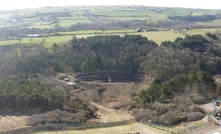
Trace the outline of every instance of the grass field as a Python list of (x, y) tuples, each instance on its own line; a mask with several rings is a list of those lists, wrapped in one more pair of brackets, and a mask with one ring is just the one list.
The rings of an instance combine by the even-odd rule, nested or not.
[(43, 22), (45, 23), (41, 22), (42, 23), (38, 22), (30, 22), (31, 24), (30, 26), (26, 26), (24, 27), (32, 28), (36, 28), (43, 29), (48, 28), (46, 29), (55, 28), (56, 25), (61, 25), (59, 26), (66, 28), (64, 27), (69, 27), (77, 23), (90, 23), (91, 21), (85, 18), (86, 19), (76, 19), (66, 20), (62, 20), (56, 23), (48, 22)]
[(21, 41), (17, 40), (6, 40), (0, 41), (0, 45), (9, 45), (18, 43), (18, 44), (22, 43), (20, 44), (29, 44), (31, 43), (36, 44), (44, 42), (45, 47), (49, 48), (55, 43), (59, 44), (63, 44), (71, 40), (73, 36), (68, 36), (69, 35), (65, 36), (53, 36), (46, 38), (41, 37), (35, 38), (23, 38)]
[(95, 33), (100, 34), (111, 34), (115, 33), (113, 34), (124, 33), (134, 33), (137, 31), (134, 29), (126, 29), (122, 30), (120, 29), (118, 30), (87, 30), (79, 31), (65, 32), (60, 32), (60, 34), (71, 34), (78, 35), (82, 35), (97, 34)]
[[(149, 134), (147, 133), (154, 134), (169, 134), (167, 133), (162, 131), (148, 126), (141, 123), (135, 123), (131, 124), (123, 125), (111, 127), (97, 128), (86, 129), (80, 130), (70, 130), (51, 132), (39, 132), (39, 134), (61, 134), (122, 134), (139, 132), (142, 134)], [(103, 106), (93, 103), (91, 104), (96, 105), (99, 110), (98, 111), (98, 115), (100, 115), (99, 122), (109, 123), (114, 122), (122, 121), (127, 120), (132, 118), (130, 114), (126, 112), (122, 112), (107, 108)], [(71, 129), (70, 127), (69, 129)]]
[[(36, 23), (43, 22), (41, 21), (51, 23), (55, 21), (61, 21), (57, 23), (56, 23), (63, 27), (68, 27), (79, 22), (85, 23), (83, 22), (89, 23), (91, 22), (85, 15), (86, 12), (89, 12), (95, 15), (101, 15), (117, 20), (146, 20), (149, 24), (155, 22), (153, 23), (158, 23), (158, 20), (166, 20), (168, 16), (184, 16), (192, 14), (193, 15), (214, 14), (219, 14), (221, 10), (210, 10), (200, 9), (178, 8), (168, 8), (156, 7), (134, 6), (80, 6), (77, 6), (73, 7), (49, 7), (30, 9), (23, 10), (13, 11), (8, 12), (0, 11), (0, 19), (7, 20), (6, 23), (0, 25), (5, 26), (12, 25), (10, 26), (21, 25), (25, 23), (23, 22), (28, 22), (32, 25), (30, 27), (43, 29), (46, 28), (51, 28), (54, 26), (48, 25), (39, 25)], [(47, 13), (63, 13), (68, 12), (71, 14), (67, 16), (56, 16), (56, 18), (52, 15), (48, 15)], [(16, 22), (10, 21), (11, 19), (19, 17), (19, 18)], [(42, 16), (36, 15), (36, 13), (46, 13), (46, 14)], [(215, 20), (213, 24), (218, 24), (220, 23), (216, 21)], [(206, 24), (210, 24), (212, 22), (205, 22)]]
[(156, 31), (136, 33), (132, 33), (135, 34), (139, 34), (148, 38), (149, 39), (154, 41), (159, 45), (162, 43), (160, 42), (167, 41), (174, 41), (177, 37), (181, 37), (182, 38), (186, 36), (185, 34), (190, 35), (200, 34), (204, 36), (208, 32), (215, 33), (213, 32), (221, 31), (221, 29), (213, 28), (211, 29), (196, 29), (190, 30), (183, 32), (167, 31)]
[(132, 124), (120, 126), (111, 127), (103, 128), (88, 129), (82, 130), (70, 130), (64, 131), (48, 132), (44, 132), (34, 133), (37, 134), (123, 134), (139, 132), (142, 134), (149, 134), (147, 133), (154, 134), (170, 134), (167, 132), (165, 132), (148, 126), (140, 123), (136, 123)]
[[(206, 32), (209, 32), (214, 33), (220, 31), (221, 31), (221, 29), (217, 29), (213, 28), (214, 29), (195, 29), (186, 31), (185, 34), (183, 32), (169, 31), (160, 31), (140, 32), (135, 32), (137, 31), (133, 29), (123, 30), (87, 30), (83, 31), (63, 32), (59, 33), (64, 35), (66, 36), (52, 36), (45, 38), (47, 37), (31, 38), (24, 38), (21, 40), (2, 40), (0, 41), (0, 45), (7, 45), (19, 43), (26, 44), (32, 43), (35, 44), (44, 42), (45, 47), (49, 48), (55, 43), (60, 44), (64, 44), (72, 39), (73, 35), (77, 36), (79, 38), (86, 38), (89, 36), (100, 35), (98, 36), (105, 35), (118, 35), (122, 36), (126, 34), (130, 34), (132, 35), (136, 34), (137, 35), (141, 35), (146, 37), (150, 40), (152, 40), (156, 42), (159, 46), (163, 41), (173, 41), (178, 37), (182, 37), (182, 38), (186, 36), (186, 34), (189, 35), (200, 34), (204, 36)], [(97, 33), (99, 34), (94, 34)]]
[(138, 10), (134, 8), (118, 9), (110, 9), (106, 8), (108, 9), (101, 9), (93, 10), (92, 13), (98, 15), (103, 15), (109, 17), (113, 19), (122, 20), (145, 20), (150, 21), (155, 20), (168, 19), (166, 18), (167, 16), (163, 14), (161, 14), (159, 13), (154, 11), (148, 10)]
[(155, 32), (146, 32), (136, 33), (134, 34), (139, 34), (146, 37), (150, 40), (156, 41), (155, 42), (159, 45), (162, 43), (160, 42), (167, 41), (173, 41), (178, 37), (184, 37), (186, 36), (181, 33), (177, 33), (170, 31), (157, 31)]
[[(1, 23), (0, 26), (17, 26), (24, 25), (25, 23), (29, 23), (23, 27), (34, 28), (38, 28), (43, 29), (48, 28), (46, 29), (54, 28), (54, 26), (58, 24), (63, 27), (68, 27), (75, 24), (80, 22), (83, 23), (89, 23), (91, 22), (88, 18), (84, 16), (85, 11), (83, 7), (64, 7), (66, 8), (60, 7), (47, 7), (43, 8), (38, 8), (15, 11), (7, 12), (0, 11), (0, 19), (4, 19), (3, 20), (2, 22), (6, 22), (7, 23)], [(63, 13), (65, 12), (69, 12), (70, 14), (70, 16), (59, 16), (55, 18), (54, 19), (53, 15), (48, 15), (47, 13)], [(14, 22), (10, 20), (15, 17), (13, 16), (19, 16), (20, 18)], [(46, 13), (46, 14), (42, 16), (37, 16), (36, 13)], [(52, 24), (55, 21), (59, 21), (58, 23)], [(43, 24), (44, 23), (49, 23), (47, 24)], [(43, 23), (42, 24), (38, 24), (41, 23)]]

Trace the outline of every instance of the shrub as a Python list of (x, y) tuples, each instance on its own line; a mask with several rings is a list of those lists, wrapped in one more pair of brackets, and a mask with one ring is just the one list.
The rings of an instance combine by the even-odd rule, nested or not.
[(130, 109), (134, 107), (135, 107), (135, 103), (137, 102), (133, 101), (121, 101), (123, 102), (119, 102), (115, 104), (112, 106), (111, 107), (111, 108), (116, 109), (122, 109), (123, 108)]
[(170, 109), (168, 112), (161, 116), (160, 120), (159, 118), (159, 123), (170, 125), (172, 124), (176, 124), (186, 120), (186, 113), (181, 111), (177, 109)]
[(201, 119), (206, 116), (202, 113), (200, 112), (192, 112), (188, 114), (187, 115), (187, 121), (196, 121)]
[(159, 114), (163, 114), (167, 112), (170, 108), (172, 106), (166, 105), (168, 104), (163, 104), (159, 102), (155, 102), (151, 105), (151, 109), (156, 110)]
[(148, 109), (145, 109), (141, 110), (134, 109), (133, 111), (132, 109), (132, 114), (135, 118), (137, 120), (144, 119), (142, 118), (149, 119), (150, 120), (156, 116), (156, 112), (155, 114), (152, 110)]
[(53, 124), (64, 123), (68, 124), (75, 123), (79, 123), (86, 122), (87, 118), (86, 116), (86, 112), (84, 111), (79, 112), (74, 114), (66, 111), (55, 110), (53, 111), (42, 114), (36, 114), (32, 116), (29, 118), (28, 119), (26, 124), (29, 126), (35, 126), (39, 124), (47, 124), (45, 123)]

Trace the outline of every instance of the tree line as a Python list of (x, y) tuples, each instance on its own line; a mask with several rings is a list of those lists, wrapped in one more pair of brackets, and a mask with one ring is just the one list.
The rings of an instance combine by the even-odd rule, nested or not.
[(49, 71), (55, 72), (70, 71), (87, 73), (104, 72), (117, 72), (115, 71), (133, 72), (149, 74), (154, 76), (161, 80), (167, 80), (179, 74), (187, 73), (196, 70), (203, 70), (211, 75), (221, 73), (221, 48), (218, 44), (211, 41), (201, 35), (194, 35), (183, 38), (178, 37), (174, 42), (166, 41), (159, 46), (154, 42), (140, 35), (126, 35), (124, 36), (114, 35), (108, 36), (97, 36), (85, 38), (77, 38), (74, 36), (70, 43), (63, 45), (54, 44), (50, 52), (44, 47), (39, 45), (33, 46), (17, 45), (5, 46), (0, 48), (2, 58), (0, 60), (1, 63), (0, 67), (2, 68), (0, 72), (5, 73), (24, 73), (28, 74), (35, 73), (41, 73)]
[(163, 43), (159, 46), (154, 42), (146, 38), (139, 35), (126, 35), (122, 37), (117, 35), (112, 35), (110, 36), (97, 36), (79, 39), (75, 37), (71, 40), (70, 44), (62, 48), (54, 45), (54, 54), (52, 59), (56, 64), (57, 71), (63, 71), (68, 66), (77, 72), (91, 72), (114, 71), (121, 71), (136, 72), (150, 74), (155, 76), (161, 80), (166, 80), (178, 74), (186, 73), (190, 71), (197, 70), (202, 70), (211, 74), (215, 74), (220, 73), (221, 63), (220, 55), (221, 53), (221, 49), (218, 45), (211, 42), (201, 35), (197, 35), (187, 36), (184, 38), (178, 38), (173, 42), (169, 41), (161, 42)]
[(201, 15), (194, 15), (180, 16), (169, 16), (168, 18), (172, 20), (176, 20), (177, 21), (178, 20), (192, 22), (203, 22), (208, 21), (215, 20), (219, 17), (217, 15), (209, 14), (205, 14)]
[(209, 99), (212, 99), (212, 97), (216, 97), (216, 86), (212, 77), (208, 75), (208, 73), (201, 71), (203, 70), (199, 70), (197, 71), (193, 71), (186, 74), (177, 75), (174, 77), (165, 82), (162, 82), (156, 78), (148, 88), (143, 90), (137, 95), (138, 97), (138, 105), (144, 108), (147, 107), (156, 101), (164, 102), (166, 101), (170, 101), (175, 97), (184, 95), (190, 97), (194, 100), (194, 95), (195, 93), (199, 93), (200, 95), (204, 96)]

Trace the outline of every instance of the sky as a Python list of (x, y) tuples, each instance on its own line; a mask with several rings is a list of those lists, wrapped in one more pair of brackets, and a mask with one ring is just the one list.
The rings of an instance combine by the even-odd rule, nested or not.
[(78, 6), (103, 5), (139, 5), (150, 6), (169, 7), (177, 7), (192, 8), (196, 8), (215, 9), (221, 9), (221, 0), (0, 0), (0, 10), (8, 10), (17, 9), (32, 8), (50, 6)]

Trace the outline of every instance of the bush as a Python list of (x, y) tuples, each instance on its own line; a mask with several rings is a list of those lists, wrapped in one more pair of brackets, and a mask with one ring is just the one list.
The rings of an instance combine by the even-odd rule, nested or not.
[(151, 111), (153, 110), (148, 109), (138, 110), (139, 109), (136, 109), (132, 110), (132, 115), (136, 118), (134, 119), (139, 120), (144, 118), (145, 119), (152, 120), (152, 118), (156, 117), (156, 116), (158, 113)]
[(115, 104), (112, 106), (111, 107), (111, 108), (116, 109), (120, 109), (124, 108), (130, 110), (135, 107), (135, 103), (137, 102), (134, 101), (121, 101), (123, 102), (119, 102)]
[(172, 124), (176, 124), (186, 120), (186, 113), (181, 111), (182, 110), (174, 109), (170, 109), (168, 112), (161, 116), (160, 120), (159, 118), (159, 123), (164, 124), (170, 125)]
[(84, 111), (79, 112), (74, 114), (66, 111), (54, 110), (55, 111), (48, 112), (44, 114), (38, 114), (34, 115), (29, 118), (28, 119), (26, 124), (29, 126), (35, 126), (41, 124), (42, 124), (42, 125), (47, 123), (52, 124), (64, 123), (68, 124), (75, 123), (80, 123), (85, 122), (87, 121), (86, 112)]
[(217, 40), (219, 38), (215, 35), (217, 34), (207, 33), (205, 34), (212, 39)]
[(166, 104), (163, 104), (159, 102), (155, 102), (151, 105), (151, 109), (156, 110), (159, 114), (163, 114), (167, 112), (167, 111), (172, 107)]
[(192, 112), (188, 114), (187, 115), (187, 121), (196, 121), (201, 119), (206, 116), (202, 113), (200, 112)]
[(202, 112), (203, 111), (199, 106), (195, 105), (192, 105), (187, 107), (187, 112)]

